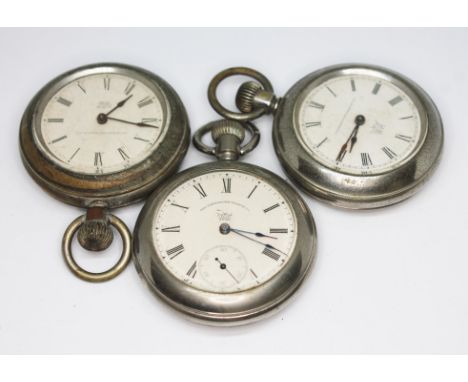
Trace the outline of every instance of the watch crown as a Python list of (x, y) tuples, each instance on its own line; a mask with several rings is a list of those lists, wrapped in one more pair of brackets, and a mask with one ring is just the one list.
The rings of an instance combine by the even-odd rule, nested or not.
[(235, 101), (238, 108), (241, 112), (248, 113), (252, 112), (255, 108), (254, 101), (255, 96), (263, 89), (261, 85), (254, 81), (249, 81), (243, 83), (238, 90)]
[(221, 136), (228, 135), (236, 136), (240, 143), (244, 140), (245, 136), (245, 130), (244, 126), (240, 122), (232, 120), (222, 119), (224, 120), (220, 120), (212, 122), (211, 134), (214, 141), (217, 142)]

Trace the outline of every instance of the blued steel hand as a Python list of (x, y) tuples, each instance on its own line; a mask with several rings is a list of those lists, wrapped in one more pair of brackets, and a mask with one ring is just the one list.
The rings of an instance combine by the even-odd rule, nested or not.
[(103, 115), (108, 116), (117, 109), (124, 106), (127, 101), (134, 95), (132, 94), (128, 96), (128, 97), (121, 101), (117, 103), (117, 105), (107, 113)]
[(270, 249), (271, 249), (275, 250), (287, 256), (288, 255), (284, 252), (269, 244), (265, 243), (262, 242), (253, 238), (247, 236), (242, 233), (238, 230), (230, 228), (229, 232), (232, 232), (240, 236), (257, 243)]
[(237, 229), (235, 229), (231, 227), (230, 229), (234, 231), (236, 231), (248, 234), (254, 235), (258, 237), (264, 237), (273, 239), (277, 239), (277, 238), (272, 236), (266, 235), (262, 233), (258, 232), (253, 232)]
[(133, 122), (120, 119), (111, 117), (107, 117), (108, 120), (111, 120), (119, 122), (133, 125), (141, 127), (160, 128), (157, 126), (153, 125), (142, 122)]
[(357, 140), (357, 134), (359, 130), (359, 127), (365, 123), (365, 117), (362, 115), (357, 115), (355, 119), (355, 126), (350, 135), (346, 141), (342, 146), (337, 156), (336, 161), (342, 161), (347, 151), (348, 145), (351, 140), (350, 150), (348, 151), (351, 152), (353, 147), (355, 144)]

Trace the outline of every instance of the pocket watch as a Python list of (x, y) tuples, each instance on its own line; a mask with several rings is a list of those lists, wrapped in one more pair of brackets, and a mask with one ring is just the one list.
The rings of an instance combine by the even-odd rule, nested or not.
[[(67, 264), (74, 274), (88, 281), (102, 281), (112, 278), (122, 271), (131, 257), (130, 233), (123, 222), (106, 210), (139, 201), (177, 169), (185, 154), (190, 140), (190, 131), (187, 117), (183, 104), (172, 87), (159, 77), (143, 69), (127, 65), (111, 63), (100, 63), (77, 68), (67, 72), (54, 79), (42, 88), (31, 101), (23, 116), (20, 127), (20, 150), (25, 167), (36, 182), (53, 196), (66, 203), (87, 209), (86, 215), (76, 218), (67, 229), (63, 237), (62, 250)], [(108, 248), (113, 239), (112, 225), (122, 236), (124, 246), (121, 258), (116, 265), (107, 271), (100, 273), (87, 272), (77, 264), (71, 253), (71, 242), (76, 232), (80, 244), (88, 250), (99, 251)]]
[[(229, 120), (219, 120), (206, 125), (195, 133), (193, 141), (198, 150), (218, 157), (218, 162), (201, 164), (179, 173), (157, 189), (149, 198), (138, 219), (134, 234), (134, 262), (139, 273), (154, 293), (171, 306), (195, 320), (210, 324), (236, 325), (257, 319), (275, 311), (294, 294), (310, 271), (316, 251), (316, 231), (313, 218), (307, 206), (297, 192), (282, 179), (264, 168), (236, 161), (239, 157), (254, 149), (259, 140), (259, 132), (253, 124)], [(201, 138), (208, 132), (217, 146), (208, 147)], [(250, 132), (251, 140), (241, 147), (245, 137), (245, 128)]]
[[(355, 209), (365, 209), (382, 207), (399, 202), (413, 195), (428, 179), (435, 169), (440, 159), (443, 143), (443, 128), (441, 118), (434, 103), (423, 89), (406, 77), (393, 71), (378, 66), (358, 64), (346, 64), (327, 67), (312, 73), (300, 80), (281, 98), (275, 96), (271, 84), (265, 76), (249, 68), (232, 68), (219, 73), (210, 84), (209, 95), (211, 104), (223, 116), (239, 120), (249, 120), (267, 113), (274, 113), (273, 140), (276, 153), (287, 175), (305, 191), (318, 198), (337, 206)], [(253, 77), (256, 81), (248, 81), (241, 85), (236, 97), (236, 103), (241, 113), (229, 111), (220, 104), (216, 97), (216, 88), (222, 79), (237, 74)]]

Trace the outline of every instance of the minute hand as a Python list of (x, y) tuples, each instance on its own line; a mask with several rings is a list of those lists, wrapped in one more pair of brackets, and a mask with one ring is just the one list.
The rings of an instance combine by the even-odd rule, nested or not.
[(111, 120), (123, 123), (134, 125), (140, 127), (145, 127), (156, 128), (160, 128), (157, 126), (153, 125), (142, 122), (134, 122), (120, 119), (111, 117), (107, 117), (108, 120)]
[(235, 229), (231, 228), (230, 231), (240, 236), (257, 243), (268, 248), (275, 250), (287, 256), (288, 255), (284, 252), (269, 244), (265, 243), (262, 242), (253, 238), (247, 236)]

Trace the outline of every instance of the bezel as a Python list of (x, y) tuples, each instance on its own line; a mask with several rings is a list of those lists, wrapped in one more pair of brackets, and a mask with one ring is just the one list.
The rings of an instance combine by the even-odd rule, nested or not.
[[(324, 68), (310, 74), (297, 82), (280, 101), (273, 123), (273, 139), (275, 150), (288, 176), (305, 191), (322, 200), (337, 206), (354, 209), (366, 209), (382, 207), (399, 202), (413, 195), (424, 183), (434, 171), (440, 158), (443, 144), (443, 130), (441, 118), (435, 105), (428, 95), (414, 82), (398, 73), (378, 66), (362, 64), (342, 64)], [(359, 175), (341, 172), (318, 161), (314, 157), (301, 141), (297, 119), (298, 111), (303, 99), (307, 96), (308, 90), (334, 77), (348, 74), (362, 74), (375, 76), (390, 82), (399, 87), (412, 99), (420, 115), (422, 132), (418, 143), (412, 155), (398, 164), (398, 166), (383, 173)]]
[[(116, 63), (98, 63), (73, 69), (59, 76), (48, 83), (37, 93), (28, 106), (23, 116), (20, 127), (20, 147), (23, 163), (36, 182), (55, 197), (67, 203), (85, 208), (97, 201), (104, 202), (108, 208), (125, 205), (141, 199), (167, 177), (177, 170), (188, 148), (190, 140), (190, 130), (186, 111), (178, 95), (170, 85), (157, 75), (138, 67)], [(40, 128), (40, 117), (48, 100), (63, 86), (81, 77), (104, 73), (118, 74), (134, 78), (142, 82), (158, 95), (167, 119), (162, 127), (168, 130), (159, 143), (144, 160), (122, 170), (105, 174), (90, 174), (75, 172), (52, 161), (45, 153), (36, 140), (36, 129)]]
[[(137, 221), (134, 233), (133, 253), (136, 269), (152, 291), (172, 307), (197, 321), (215, 325), (236, 325), (254, 321), (276, 310), (294, 294), (309, 273), (315, 257), (317, 240), (315, 224), (309, 209), (297, 192), (282, 179), (269, 171), (253, 165), (237, 162), (222, 161), (196, 166), (184, 171), (156, 190), (148, 200)], [(154, 215), (172, 191), (190, 179), (212, 172), (219, 171), (234, 171), (255, 176), (274, 187), (289, 203), (296, 222), (297, 230), (297, 238), (289, 260), (277, 273), (263, 284), (240, 292), (218, 293), (203, 291), (184, 282), (172, 274), (163, 263), (154, 244), (152, 231)]]

